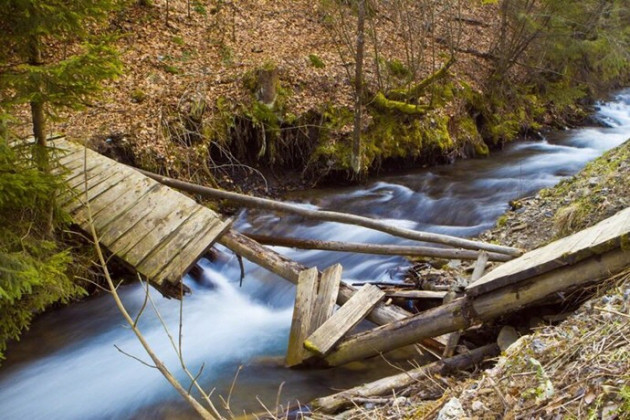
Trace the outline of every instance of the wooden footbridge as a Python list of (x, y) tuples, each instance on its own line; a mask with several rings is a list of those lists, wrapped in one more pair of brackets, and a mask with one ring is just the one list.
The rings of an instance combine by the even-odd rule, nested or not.
[(178, 296), (181, 278), (215, 242), (218, 237), (230, 227), (229, 223), (222, 221), (216, 213), (186, 196), (160, 184), (135, 170), (77, 144), (62, 138), (50, 141), (59, 155), (59, 162), (62, 166), (58, 170), (63, 173), (71, 190), (64, 192), (58, 201), (63, 208), (70, 213), (76, 223), (86, 232), (90, 232), (90, 223), (94, 225), (100, 243), (139, 273), (165, 294)]
[[(62, 138), (51, 141), (61, 155), (59, 161), (65, 169), (60, 169), (72, 190), (63, 193), (59, 200), (81, 228), (88, 231), (92, 223), (101, 244), (132, 267), (167, 295), (179, 296), (181, 277), (215, 242), (219, 242), (237, 254), (273, 272), (297, 285), (297, 294), (287, 360), (289, 366), (308, 364), (334, 366), (369, 357), (419, 342), (450, 355), (458, 338), (458, 332), (476, 324), (525, 307), (561, 292), (566, 292), (603, 279), (630, 266), (630, 207), (590, 228), (523, 255), (517, 249), (458, 238), (403, 229), (358, 216), (306, 209), (285, 203), (234, 194), (140, 172)], [(415, 240), (440, 243), (451, 248), (399, 247), (394, 249), (406, 255), (424, 255), (477, 260), (470, 284), (463, 289), (451, 292), (440, 306), (415, 314), (384, 302), (385, 293), (376, 286), (366, 285), (359, 290), (342, 281), (342, 266), (328, 267), (323, 273), (290, 260), (244, 235), (235, 231), (213, 211), (164, 185), (215, 198), (229, 200), (238, 204), (280, 212), (289, 212), (316, 219), (350, 223)], [(353, 327), (365, 318), (380, 326), (358, 334), (352, 334)], [(508, 261), (486, 275), (482, 275), (488, 260)], [(434, 298), (444, 295), (419, 290), (417, 295)], [(348, 252), (362, 247), (355, 245), (336, 250)], [(336, 243), (326, 243), (326, 249), (341, 246)], [(435, 338), (450, 333), (447, 340)], [(382, 252), (371, 246), (369, 252)]]

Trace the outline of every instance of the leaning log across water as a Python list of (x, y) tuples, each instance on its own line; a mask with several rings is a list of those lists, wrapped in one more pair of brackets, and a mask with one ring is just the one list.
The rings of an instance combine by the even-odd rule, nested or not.
[[(400, 256), (442, 258), (449, 259), (474, 260), (478, 259), (481, 251), (446, 248), (429, 247), (421, 246), (410, 246), (375, 244), (353, 243), (347, 242), (273, 237), (264, 235), (245, 233), (245, 235), (264, 245), (288, 247), (302, 249), (311, 249), (342, 252)], [(494, 261), (505, 262), (513, 259), (509, 255), (491, 252), (487, 254), (489, 260)]]
[(493, 343), (456, 356), (431, 363), (412, 370), (388, 377), (328, 396), (316, 399), (310, 403), (315, 411), (328, 414), (334, 413), (353, 404), (353, 399), (386, 395), (390, 395), (396, 391), (411, 385), (416, 382), (425, 380), (427, 376), (446, 371), (453, 371), (466, 369), (480, 362), (486, 358), (498, 355), (499, 347)]
[(336, 222), (356, 225), (383, 232), (391, 235), (418, 241), (438, 243), (458, 248), (481, 250), (499, 253), (511, 256), (518, 256), (522, 254), (521, 250), (515, 248), (486, 243), (447, 235), (427, 232), (415, 231), (410, 229), (402, 228), (377, 220), (352, 214), (341, 213), (330, 211), (312, 210), (292, 204), (225, 191), (177, 180), (146, 171), (136, 169), (145, 175), (165, 185), (191, 193), (228, 201), (247, 207), (296, 214), (310, 219)]
[(566, 266), (520, 282), (482, 295), (462, 297), (439, 307), (428, 310), (408, 318), (384, 325), (373, 330), (350, 337), (340, 343), (336, 349), (325, 358), (325, 365), (336, 366), (373, 356), (429, 338), (464, 329), (476, 323), (492, 319), (498, 316), (518, 310), (559, 292), (571, 291), (581, 286), (603, 280), (623, 270), (630, 265), (630, 250), (617, 249), (589, 259), (584, 260), (574, 265)]

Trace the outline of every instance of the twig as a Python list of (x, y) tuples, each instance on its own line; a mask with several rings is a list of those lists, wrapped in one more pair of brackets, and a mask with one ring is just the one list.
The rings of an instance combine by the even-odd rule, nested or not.
[(613, 310), (595, 306), (594, 308), (601, 311), (613, 314), (630, 319), (630, 315), (626, 314)]

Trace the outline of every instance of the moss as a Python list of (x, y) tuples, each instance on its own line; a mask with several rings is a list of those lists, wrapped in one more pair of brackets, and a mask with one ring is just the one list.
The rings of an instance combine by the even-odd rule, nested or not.
[(310, 63), (312, 67), (320, 69), (325, 68), (326, 66), (322, 59), (318, 56), (314, 54), (310, 54), (308, 57)]
[(383, 159), (394, 158), (405, 158), (414, 160), (436, 154), (441, 155), (453, 148), (454, 142), (449, 131), (449, 117), (436, 112), (421, 118), (416, 118), (406, 121), (401, 119), (399, 115), (388, 113), (372, 113), (373, 122), (363, 138), (364, 155), (368, 165)]
[(146, 99), (147, 95), (142, 89), (136, 88), (131, 93), (131, 98), (133, 102), (138, 103), (142, 102)]
[(431, 108), (426, 105), (420, 105), (410, 104), (405, 102), (387, 99), (383, 93), (379, 92), (375, 96), (372, 103), (374, 107), (378, 108), (382, 111), (393, 111), (408, 115), (423, 115)]
[(403, 64), (400, 60), (394, 59), (385, 61), (385, 65), (389, 73), (393, 76), (402, 79), (406, 79), (411, 76), (411, 72), (408, 67)]
[(168, 73), (176, 75), (181, 74), (181, 70), (176, 66), (164, 63), (166, 64), (163, 65), (163, 69)]

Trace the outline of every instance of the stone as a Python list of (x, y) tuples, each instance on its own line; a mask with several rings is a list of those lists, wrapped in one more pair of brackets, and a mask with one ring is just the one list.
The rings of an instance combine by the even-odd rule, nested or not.
[(455, 398), (451, 398), (442, 408), (438, 414), (437, 420), (457, 420), (461, 419), (466, 416), (466, 415), (459, 399)]
[(473, 402), (471, 407), (473, 412), (477, 413), (478, 412), (485, 411), (486, 409), (486, 408), (482, 402), (477, 400)]
[(519, 335), (515, 328), (511, 326), (504, 326), (501, 330), (499, 334), (497, 339), (497, 343), (502, 352), (504, 352), (515, 342), (519, 339)]

